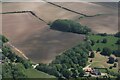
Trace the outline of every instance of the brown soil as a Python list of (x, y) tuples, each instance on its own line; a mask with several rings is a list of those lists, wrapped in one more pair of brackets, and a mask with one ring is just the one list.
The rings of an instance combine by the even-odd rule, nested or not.
[(76, 45), (83, 40), (84, 36), (79, 34), (69, 33), (63, 32), (52, 30), (47, 26), (44, 22), (40, 21), (30, 14), (28, 13), (17, 13), (13, 14), (3, 14), (3, 34), (7, 36), (12, 44), (16, 47), (21, 51), (29, 58), (34, 62), (40, 63), (39, 62), (47, 63), (51, 61), (61, 52)]

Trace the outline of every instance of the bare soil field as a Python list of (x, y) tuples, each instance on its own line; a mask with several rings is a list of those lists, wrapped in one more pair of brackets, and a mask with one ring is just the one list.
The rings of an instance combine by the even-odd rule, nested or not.
[(32, 15), (28, 13), (16, 13), (14, 14), (2, 14), (2, 27), (3, 25), (2, 30), (3, 34), (7, 36), (10, 41), (15, 43), (25, 39), (26, 37), (34, 32), (35, 32), (40, 29), (42, 29), (47, 26), (45, 23), (39, 20), (35, 17)]
[(79, 22), (83, 25), (89, 26), (93, 31), (93, 32), (100, 33), (104, 33), (113, 34), (117, 32), (118, 32), (118, 18), (116, 14), (108, 14), (106, 15), (98, 16), (90, 18), (89, 16), (89, 18), (85, 18), (81, 19), (80, 20)]
[(3, 3), (3, 12), (9, 12), (13, 11), (11, 12), (16, 11), (32, 11), (33, 12), (39, 17), (47, 22), (51, 22), (57, 19), (74, 19), (80, 17), (81, 15), (76, 14), (63, 9), (55, 6), (48, 3), (42, 2), (38, 2), (30, 3), (32, 2), (24, 3), (20, 2), (22, 3), (18, 2), (19, 3), (15, 2), (13, 3)]
[[(32, 11), (39, 17), (48, 23), (53, 21), (57, 19), (68, 19), (75, 20), (79, 22), (83, 25), (85, 25), (89, 27), (95, 32), (104, 33), (104, 32), (112, 34), (117, 32), (118, 30), (118, 10), (116, 6), (115, 8), (112, 3), (111, 2), (108, 6), (108, 3), (96, 3), (80, 2), (56, 2), (54, 3), (64, 7), (72, 10), (86, 15), (89, 15), (104, 14), (99, 16), (93, 17), (89, 17), (83, 18), (79, 20), (78, 18), (82, 16), (82, 15), (77, 14), (61, 8), (51, 4), (44, 2), (38, 2), (40, 3), (36, 2), (32, 3), (30, 2), (26, 3), (18, 2), (19, 3), (15, 2), (13, 3), (3, 3), (3, 12), (18, 11)], [(111, 8), (112, 6), (114, 7), (112, 8)]]
[(0, 13), (0, 24), (1, 22), (0, 27), (0, 34), (2, 34), (2, 15)]
[(101, 3), (91, 3), (85, 2), (87, 3), (83, 2), (85, 3), (81, 2), (68, 2), (64, 3), (54, 3), (64, 7), (75, 11), (81, 13), (88, 15), (90, 15), (103, 14), (103, 15), (92, 17), (88, 17), (90, 18), (86, 17), (79, 20), (78, 21), (83, 25), (85, 25), (91, 28), (94, 32), (105, 33), (111, 33), (109, 34), (116, 33), (118, 30), (118, 11), (117, 4), (115, 3), (105, 3), (107, 2)]
[[(54, 3), (69, 9), (82, 13), (88, 15), (102, 14), (112, 13), (110, 12), (114, 13), (118, 10), (116, 9), (114, 9), (114, 10), (108, 7), (107, 7), (100, 5), (88, 2), (54, 2)], [(105, 2), (104, 5), (106, 4)]]
[(48, 26), (43, 22), (39, 20), (32, 15), (28, 13), (15, 13), (13, 14), (3, 14), (3, 34), (7, 36), (12, 44), (16, 47), (21, 51), (29, 58), (34, 62), (38, 63), (40, 62), (47, 63), (51, 61), (58, 55), (63, 51), (76, 45), (83, 40), (84, 36), (79, 34), (69, 33), (64, 32), (56, 31), (49, 29), (49, 26)]

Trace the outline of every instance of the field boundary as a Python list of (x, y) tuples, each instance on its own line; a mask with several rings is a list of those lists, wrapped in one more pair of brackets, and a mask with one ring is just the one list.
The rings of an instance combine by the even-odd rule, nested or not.
[(22, 13), (29, 13), (33, 15), (33, 16), (47, 24), (48, 24), (46, 21), (39, 17), (32, 11), (15, 11), (11, 12), (6, 12), (0, 13), (1, 14), (9, 14)]
[(98, 14), (92, 15), (88, 15), (75, 11), (65, 7), (59, 5), (51, 2), (49, 2), (45, 1), (48, 3), (60, 8), (74, 13), (81, 15), (85, 17), (93, 17), (102, 15), (104, 14)]

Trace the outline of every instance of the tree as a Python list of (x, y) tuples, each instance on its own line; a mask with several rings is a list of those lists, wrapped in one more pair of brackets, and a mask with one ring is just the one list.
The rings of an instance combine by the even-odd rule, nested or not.
[(72, 71), (71, 71), (67, 69), (63, 69), (62, 73), (65, 78), (69, 79), (72, 75)]
[(105, 37), (102, 41), (102, 43), (107, 43), (107, 39)]
[(91, 46), (94, 46), (95, 45), (95, 41), (93, 40), (91, 40)]
[(24, 75), (24, 74), (20, 69), (20, 67), (13, 65), (12, 67), (12, 71), (13, 79), (15, 80), (19, 78), (26, 78), (28, 77)]
[(18, 56), (16, 56), (16, 60), (17, 58), (16, 62), (18, 62), (22, 63), (23, 62), (23, 58), (22, 58)]
[(83, 77), (85, 73), (83, 70), (83, 68), (81, 66), (79, 67), (78, 68), (79, 77)]
[(101, 54), (106, 56), (110, 56), (112, 52), (110, 48), (104, 47), (101, 53)]
[(113, 67), (117, 67), (117, 63), (114, 63)]
[(71, 69), (72, 73), (73, 73), (72, 76), (73, 78), (77, 78), (79, 75), (78, 70), (74, 69)]
[(96, 43), (99, 43), (100, 41), (101, 40), (97, 40)]
[(110, 66), (109, 69), (112, 69), (114, 67)]
[(120, 57), (120, 50), (114, 50), (113, 53), (116, 57)]
[(116, 61), (115, 60), (114, 58), (110, 56), (109, 59), (108, 63), (112, 64)]
[(116, 44), (120, 45), (120, 39), (118, 39), (116, 43)]
[(107, 33), (100, 33), (97, 35), (103, 36), (107, 36)]
[(90, 55), (90, 58), (94, 58), (95, 57), (95, 53), (92, 51)]
[(24, 68), (23, 67), (14, 65), (11, 63), (5, 63), (2, 68), (3, 69), (2, 76), (4, 78), (12, 78), (13, 80), (17, 80), (19, 78), (27, 78), (26, 75), (24, 75), (23, 71), (20, 70)]
[(32, 64), (31, 65), (30, 61), (25, 61), (25, 59), (22, 63), (26, 69), (31, 68)]
[(60, 64), (56, 64), (57, 71), (61, 72), (60, 71), (62, 70), (62, 65)]
[(2, 42), (5, 43), (9, 41), (4, 35), (0, 35), (0, 40), (2, 37)]
[(96, 51), (98, 52), (101, 51), (100, 47), (99, 49), (98, 47)]
[(118, 32), (113, 36), (118, 37), (120, 38), (120, 32)]
[(115, 59), (115, 62), (118, 62), (118, 59)]

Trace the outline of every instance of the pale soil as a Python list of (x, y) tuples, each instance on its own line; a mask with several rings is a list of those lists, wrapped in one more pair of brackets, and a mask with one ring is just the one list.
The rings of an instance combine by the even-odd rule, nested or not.
[[(60, 5), (64, 7), (78, 12), (88, 15), (104, 14), (106, 15), (95, 16), (97, 17), (82, 18), (81, 20), (76, 20), (79, 22), (83, 25), (85, 25), (91, 28), (94, 32), (101, 33), (107, 33), (112, 34), (117, 32), (118, 30), (118, 8), (113, 6), (113, 4), (109, 4), (109, 5), (108, 7), (108, 3), (101, 3), (100, 5), (92, 3), (85, 2), (87, 3), (79, 2), (68, 2), (64, 3), (54, 3)], [(104, 6), (101, 5), (103, 4)]]
[(91, 28), (92, 28), (93, 31), (99, 33), (104, 33), (104, 32), (112, 34), (117, 32), (118, 30), (118, 9), (116, 8), (106, 7), (106, 5), (108, 4), (104, 3), (104, 6), (97, 4), (85, 2), (84, 3), (82, 2), (65, 2), (63, 3), (57, 2), (54, 4), (58, 4), (69, 9), (82, 13), (88, 15), (105, 14), (107, 15), (103, 15), (95, 17), (86, 18), (79, 20), (78, 18), (82, 15), (79, 15), (77, 14), (66, 10), (55, 6), (44, 2), (37, 3), (39, 2), (30, 3), (32, 2), (25, 3), (19, 2), (20, 3), (15, 2), (13, 3), (3, 3), (3, 12), (16, 11), (22, 11), (27, 10), (32, 11), (39, 17), (49, 23), (50, 22), (51, 22), (57, 19), (69, 19), (76, 20), (82, 24), (83, 25), (85, 25)]
[(116, 14), (108, 14), (106, 15), (98, 16), (91, 18), (85, 18), (80, 20), (79, 22), (83, 25), (89, 26), (94, 32), (98, 33), (102, 33), (115, 34), (117, 31), (118, 33), (118, 18)]
[(41, 18), (47, 22), (51, 22), (57, 19), (73, 19), (80, 16), (80, 15), (73, 13), (63, 9), (57, 7), (47, 3), (39, 2), (30, 3), (32, 2), (24, 3), (20, 2), (22, 3), (13, 2), (15, 3), (3, 3), (3, 12), (19, 11), (33, 11), (37, 16)]
[[(58, 2), (53, 2), (56, 4), (60, 5), (64, 7), (72, 10), (75, 11), (88, 15), (102, 14), (115, 13), (119, 10), (117, 8), (115, 9), (111, 9), (111, 8), (96, 4), (92, 3), (84, 2), (60, 2), (62, 3)], [(105, 4), (104, 3), (104, 5), (105, 5)]]
[(2, 27), (3, 25), (2, 30), (3, 34), (11, 41), (9, 42), (16, 43), (27, 38), (30, 34), (32, 34), (37, 31), (41, 29), (42, 29), (47, 26), (45, 23), (39, 20), (32, 15), (28, 13), (18, 13), (14, 14), (3, 14), (2, 17)]

